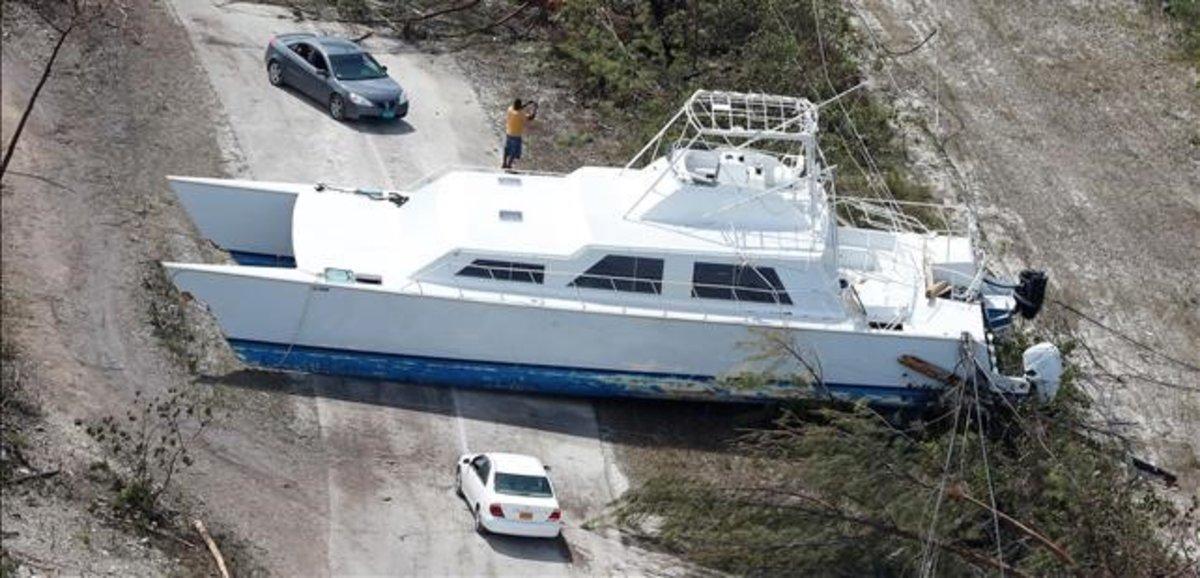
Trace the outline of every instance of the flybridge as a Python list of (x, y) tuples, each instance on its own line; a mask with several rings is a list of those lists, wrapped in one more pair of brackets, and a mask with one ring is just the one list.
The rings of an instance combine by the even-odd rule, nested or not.
[[(173, 179), (171, 183), (201, 232), (246, 264), (231, 265), (165, 264), (176, 285), (208, 304), (237, 353), (254, 365), (439, 384), (581, 395), (722, 399), (781, 399), (815, 394), (867, 399), (882, 404), (921, 404), (947, 386), (947, 380), (982, 374), (996, 391), (1008, 394), (1049, 393), (1057, 386), (1053, 355), (1042, 347), (1029, 358), (1035, 378), (1009, 379), (996, 375), (988, 337), (1008, 323), (1016, 306), (1015, 290), (989, 283), (967, 210), (926, 205), (917, 221), (896, 201), (838, 198), (817, 144), (819, 106), (797, 97), (699, 91), (625, 167), (584, 167), (565, 175), (513, 173), (482, 169), (454, 169), (435, 174), (402, 191), (205, 179)], [(746, 346), (764, 338), (802, 356), (767, 361)], [(775, 377), (750, 390), (728, 386), (723, 377), (762, 372)], [(272, 262), (292, 267), (253, 266)]]
[[(708, 91), (698, 91), (640, 152), (624, 167), (628, 170), (638, 166), (659, 173), (628, 211), (624, 217), (709, 228), (765, 228), (769, 230), (807, 230), (825, 203), (822, 178), (817, 169), (817, 108), (804, 98)], [(781, 211), (764, 211), (755, 206), (768, 203), (782, 209), (781, 203), (804, 204)], [(767, 147), (760, 152), (754, 145)], [(684, 198), (671, 200), (677, 194)]]

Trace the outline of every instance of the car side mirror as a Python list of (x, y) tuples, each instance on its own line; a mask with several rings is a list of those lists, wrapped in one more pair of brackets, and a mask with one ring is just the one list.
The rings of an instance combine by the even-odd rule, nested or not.
[(470, 459), (468, 458), (463, 458), (461, 461), (462, 464), (468, 464), (470, 461)]
[(380, 65), (380, 67), (383, 72), (387, 72), (388, 71), (388, 67), (385, 65)]
[(550, 472), (551, 471), (551, 467), (548, 465), (544, 465), (543, 467), (546, 472)]

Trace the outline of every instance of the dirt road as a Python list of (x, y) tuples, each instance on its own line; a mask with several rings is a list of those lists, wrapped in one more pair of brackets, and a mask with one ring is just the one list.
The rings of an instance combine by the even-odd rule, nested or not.
[[(219, 371), (222, 361), (205, 358), (201, 381), (169, 350), (154, 312), (160, 300), (149, 287), (160, 260), (207, 260), (221, 257), (205, 246), (168, 190), (164, 176), (175, 174), (396, 186), (451, 164), (496, 165), (496, 134), (452, 59), (413, 53), (394, 43), (367, 42), (413, 97), (407, 121), (394, 124), (340, 124), (298, 94), (269, 86), (261, 59), (268, 38), (277, 32), (318, 27), (293, 21), (284, 10), (250, 4), (189, 0), (163, 3), (135, 0), (111, 21), (98, 23), (70, 42), (33, 115), (5, 181), (3, 211), (5, 329), (32, 364), (45, 415), (35, 437), (44, 459), (84, 488), (89, 465), (103, 456), (73, 422), (123, 414), (134, 391), (161, 392), (173, 387), (210, 388), (223, 416), (195, 448), (197, 464), (177, 477), (187, 512), (202, 517), (247, 574), (257, 567), (285, 576), (358, 575), (446, 576), (684, 574), (681, 564), (579, 527), (625, 488), (591, 403), (318, 377)], [(506, 450), (537, 454), (554, 469), (568, 524), (565, 543), (478, 536), (465, 506), (455, 497), (451, 467), (460, 452)], [(88, 498), (70, 492), (4, 506), (5, 548), (69, 573), (105, 571), (131, 576), (169, 573), (172, 560), (117, 532), (102, 544), (84, 541), (79, 523), (45, 524), (40, 521), (87, 519)], [(21, 5), (9, 4), (3, 56), (4, 135), (6, 140), (49, 50), (49, 29)]]
[[(876, 74), (877, 85), (901, 96), (906, 116), (922, 126), (909, 139), (941, 190), (957, 195), (978, 209), (993, 250), (1010, 271), (1027, 266), (1049, 269), (1052, 295), (1156, 351), (1195, 366), (1200, 365), (1200, 139), (1200, 72), (1176, 55), (1167, 23), (1153, 6), (1124, 2), (1050, 3), (976, 3), (870, 0), (852, 3), (885, 48), (897, 54), (937, 30), (930, 42), (913, 53), (889, 59)], [(1184, 493), (1196, 491), (1200, 481), (1200, 373), (1140, 347), (1054, 304), (1036, 324), (1065, 326), (1083, 344), (1074, 357), (1084, 370), (1081, 381), (1097, 401), (1097, 410), (1143, 441), (1145, 455), (1181, 474)]]
[[(600, 440), (595, 411), (589, 402), (460, 391), (311, 377), (291, 387), (311, 393), (295, 413), (315, 422), (317, 451), (327, 459), (314, 470), (324, 470), (324, 480), (307, 480), (314, 496), (324, 492), (326, 503), (309, 505), (324, 511), (324, 553), (302, 566), (338, 575), (397, 574), (420, 576), (453, 575), (529, 575), (608, 574), (637, 561), (637, 554), (577, 527), (624, 490), (624, 482)], [(335, 26), (293, 22), (286, 10), (268, 6), (200, 0), (175, 0), (172, 4), (221, 103), (229, 127), (223, 148), (236, 176), (259, 179), (397, 187), (449, 165), (495, 165), (497, 137), (463, 76), (452, 59), (407, 51), (401, 44), (372, 39), (365, 43), (409, 93), (412, 107), (408, 118), (398, 123), (339, 123), (328, 117), (320, 106), (294, 92), (269, 86), (262, 61), (265, 43), (272, 35), (296, 29), (358, 35)], [(567, 543), (480, 537), (473, 531), (467, 509), (453, 497), (451, 469), (459, 453), (491, 450), (533, 453), (552, 466), (561, 489), (568, 523)], [(305, 544), (269, 538), (293, 553), (306, 551)]]

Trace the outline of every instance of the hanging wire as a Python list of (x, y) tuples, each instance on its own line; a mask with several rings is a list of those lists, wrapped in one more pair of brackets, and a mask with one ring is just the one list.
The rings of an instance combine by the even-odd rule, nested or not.
[[(941, 506), (946, 493), (946, 488), (950, 474), (950, 466), (953, 457), (961, 411), (964, 385), (960, 383), (956, 389), (955, 416), (941, 478), (936, 492), (936, 496), (925, 543), (922, 551), (921, 576), (926, 577), (931, 576), (936, 564), (936, 552), (934, 545), (936, 538), (936, 528)], [(961, 367), (962, 359), (954, 370), (956, 371)]]
[[(978, 375), (977, 366), (973, 364), (971, 370), (971, 379), (974, 392), (974, 404), (983, 464), (988, 488), (997, 553), (997, 559), (1000, 563), (1000, 576), (1004, 577), (1003, 552), (994, 486), (989, 465), (986, 442), (980, 403), (979, 398)], [(963, 347), (963, 356), (973, 358), (967, 350), (967, 344), (964, 340)]]
[[(837, 101), (838, 107), (842, 113), (850, 130), (857, 140), (868, 167), (872, 175), (866, 175), (869, 183), (872, 176), (876, 179), (879, 187), (884, 192), (887, 199), (895, 202), (896, 198), (881, 175), (878, 167), (863, 138), (844, 103)], [(819, 55), (821, 60), (823, 77), (830, 90), (835, 93), (837, 92), (829, 74), (819, 8), (816, 0), (812, 0), (812, 6), (815, 30), (818, 41)]]

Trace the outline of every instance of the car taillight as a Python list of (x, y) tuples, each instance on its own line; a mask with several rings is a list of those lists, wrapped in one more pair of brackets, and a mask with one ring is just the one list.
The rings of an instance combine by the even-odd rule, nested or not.
[(559, 521), (561, 518), (561, 510), (556, 509), (549, 515), (548, 520), (551, 521)]
[(500, 504), (490, 504), (489, 511), (492, 516), (496, 518), (504, 518), (503, 511)]

